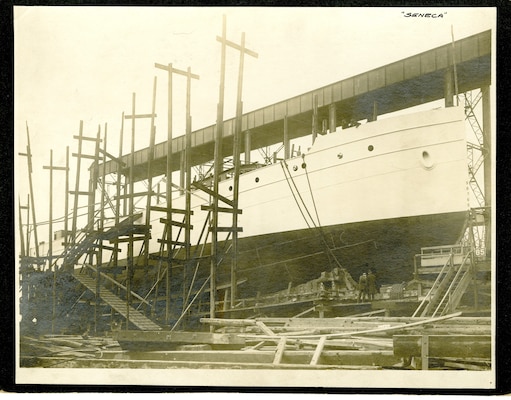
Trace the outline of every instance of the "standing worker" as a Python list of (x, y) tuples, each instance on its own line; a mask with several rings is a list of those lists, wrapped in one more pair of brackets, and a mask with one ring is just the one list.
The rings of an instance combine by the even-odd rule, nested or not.
[(367, 277), (367, 291), (369, 296), (369, 300), (372, 301), (374, 300), (374, 296), (376, 292), (376, 278), (371, 269), (369, 269)]
[(364, 273), (360, 276), (359, 280), (358, 289), (359, 289), (358, 296), (358, 301), (356, 302), (360, 303), (361, 297), (363, 301), (367, 299), (367, 277), (366, 273)]

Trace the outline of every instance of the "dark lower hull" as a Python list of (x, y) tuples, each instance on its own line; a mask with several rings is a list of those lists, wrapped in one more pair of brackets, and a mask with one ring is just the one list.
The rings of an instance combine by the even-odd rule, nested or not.
[[(324, 271), (328, 271), (340, 264), (357, 280), (359, 275), (370, 268), (374, 271), (380, 284), (398, 283), (411, 280), (414, 272), (413, 261), (414, 255), (420, 253), (421, 247), (455, 244), (462, 233), (467, 215), (465, 212), (371, 221), (336, 226), (279, 233), (248, 238), (241, 240), (239, 257), (238, 278), (248, 280), (239, 287), (240, 296), (252, 296), (258, 293), (269, 293), (287, 288), (290, 282), (297, 284), (317, 278)], [(218, 282), (230, 282), (230, 260), (219, 267)]]

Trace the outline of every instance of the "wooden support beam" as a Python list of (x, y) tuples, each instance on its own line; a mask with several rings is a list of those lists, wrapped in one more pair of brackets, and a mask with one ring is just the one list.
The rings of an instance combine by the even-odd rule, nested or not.
[(277, 365), (281, 363), (284, 352), (286, 345), (286, 338), (284, 337), (282, 337), (278, 343), (273, 362), (274, 365)]
[[(152, 211), (167, 212), (169, 211), (169, 209), (165, 207), (155, 206), (151, 206), (151, 209)], [(187, 211), (183, 209), (176, 209), (172, 208), (171, 210), (170, 208), (170, 212), (174, 214), (187, 214)], [(190, 209), (189, 214), (192, 215), (194, 214), (193, 210), (191, 210)]]
[(265, 342), (266, 343), (265, 341), (262, 341), (253, 346), (251, 346), (243, 350), (257, 350), (264, 346)]
[(107, 157), (121, 166), (126, 166), (126, 163), (119, 158), (112, 155), (103, 149), (100, 149), (100, 152)]
[(110, 246), (102, 245), (102, 248), (105, 250), (113, 251), (121, 253), (119, 252), (123, 251), (121, 249)]
[(134, 115), (125, 115), (124, 118), (127, 119), (133, 119), (148, 118), (157, 117), (157, 114), (138, 114)]
[(155, 63), (155, 67), (163, 70), (170, 71), (177, 74), (185, 76), (189, 76), (194, 79), (200, 79), (200, 76), (192, 73), (174, 68), (171, 66), (164, 65), (159, 63)]
[[(74, 135), (73, 138), (76, 139), (80, 140), (89, 141), (97, 142), (98, 140), (98, 138), (96, 137), (90, 137), (82, 136), (81, 132), (80, 135)], [(102, 139), (99, 139), (99, 142), (102, 142)]]
[[(187, 246), (187, 244), (186, 242), (176, 241), (173, 240), (169, 242), (172, 243), (170, 244), (177, 245), (183, 247)], [(158, 243), (168, 243), (168, 240), (158, 239), (157, 238)]]
[(319, 341), (312, 358), (310, 364), (311, 365), (317, 365), (322, 352), (327, 338), (326, 336), (322, 336)]
[(88, 196), (92, 193), (88, 191), (69, 191), (69, 194), (78, 196), (82, 195), (84, 196)]
[[(188, 225), (185, 223), (177, 221), (170, 221), (170, 222), (173, 226), (181, 227), (182, 228), (186, 228)], [(169, 222), (169, 221), (165, 218), (160, 218), (160, 223), (164, 224), (168, 224)], [(193, 225), (190, 225), (190, 229), (193, 229)]]
[(275, 336), (275, 333), (269, 328), (263, 323), (265, 322), (260, 321), (256, 321), (256, 324), (266, 335)]
[[(243, 232), (243, 228), (241, 227), (233, 228), (235, 227), (217, 227), (216, 230), (218, 232), (228, 233), (229, 232)], [(210, 227), (210, 231), (214, 228)]]
[[(364, 329), (357, 331), (355, 330), (346, 332), (327, 334), (328, 338), (358, 335), (381, 332), (387, 332), (403, 330), (445, 320), (459, 316), (463, 313), (458, 312), (456, 313), (439, 317), (423, 319), (409, 323), (401, 323), (391, 326), (385, 326), (368, 329)], [(247, 335), (242, 336), (248, 338), (254, 337), (259, 340), (264, 339), (274, 339), (279, 337), (269, 335), (265, 336), (257, 335)], [(300, 339), (318, 339), (324, 335), (297, 335), (293, 338)]]
[[(217, 207), (217, 211), (219, 212), (230, 213), (234, 213), (235, 211), (235, 210), (231, 208), (221, 207)], [(213, 205), (201, 205), (201, 210), (206, 211), (212, 211), (213, 209)], [(237, 209), (236, 212), (238, 214), (242, 214), (242, 210), (241, 209)]]
[(128, 238), (124, 238), (112, 239), (108, 241), (111, 243), (129, 243), (131, 239), (133, 241), (137, 241), (144, 240), (145, 238), (145, 236), (141, 236), (139, 237), (133, 237), (132, 239)]
[[(232, 207), (233, 205), (233, 201), (221, 195), (217, 192), (198, 182), (193, 182), (192, 185), (219, 200)], [(218, 211), (218, 207), (213, 207), (213, 210), (217, 209)]]
[(57, 170), (66, 171), (69, 169), (65, 167), (51, 166), (43, 166), (43, 169), (52, 170)]
[[(96, 156), (92, 155), (82, 154), (75, 153), (72, 153), (72, 155), (73, 157), (89, 159), (96, 160)], [(101, 157), (100, 156), (98, 161), (102, 161), (105, 160)]]
[(252, 319), (231, 319), (211, 318), (201, 318), (199, 322), (204, 323), (211, 325), (218, 326), (239, 326), (237, 327), (246, 326), (254, 326), (256, 325), (256, 321)]
[[(122, 343), (143, 343), (147, 344), (154, 343), (158, 344), (167, 343), (198, 344), (227, 345), (235, 345), (244, 346), (246, 342), (235, 334), (229, 333), (187, 332), (185, 331), (148, 331), (142, 332), (139, 330), (132, 331), (126, 330), (114, 331), (114, 339)], [(195, 353), (199, 358), (204, 356), (191, 351), (186, 353)]]
[(314, 306), (310, 308), (301, 312), (298, 314), (293, 316), (292, 318), (299, 318), (314, 311), (315, 311), (316, 307)]
[(427, 335), (423, 335), (421, 339), (421, 354), (422, 370), (428, 370), (429, 368), (429, 336)]
[(224, 37), (217, 36), (216, 38), (218, 42), (224, 43), (228, 46), (245, 53), (255, 58), (258, 58), (258, 53), (255, 52), (251, 50), (241, 46), (236, 43), (229, 40)]
[[(470, 358), (491, 358), (491, 335), (454, 335), (449, 334), (445, 335), (393, 335), (394, 355), (401, 357), (409, 357), (411, 356), (424, 357), (424, 350), (430, 358), (445, 357)], [(428, 337), (427, 342), (423, 338)]]
[[(118, 196), (120, 199), (135, 197), (139, 197), (152, 196), (156, 194), (154, 191), (148, 191), (146, 192), (138, 192), (131, 194), (125, 194)], [(115, 197), (116, 198), (117, 198), (117, 196)]]

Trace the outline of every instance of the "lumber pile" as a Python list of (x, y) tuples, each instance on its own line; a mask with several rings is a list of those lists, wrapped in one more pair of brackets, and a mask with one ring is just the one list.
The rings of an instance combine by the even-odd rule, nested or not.
[(434, 318), (421, 318), (366, 316), (337, 318), (263, 318), (231, 320), (202, 318), (201, 322), (216, 327), (221, 331), (238, 331), (240, 336), (244, 338), (247, 344), (244, 350), (273, 353), (273, 366), (298, 362), (311, 365), (351, 365), (362, 369), (367, 367), (415, 369), (457, 369), (478, 370), (491, 368), (491, 329), (490, 318), (475, 318), (461, 317), (461, 312)]
[(98, 337), (90, 338), (77, 335), (45, 335), (39, 338), (35, 338), (24, 336), (20, 338), (21, 351), (20, 362), (22, 367), (50, 366), (41, 361), (49, 359), (56, 363), (64, 361), (76, 359), (93, 359), (101, 356), (101, 352), (105, 350), (118, 349), (120, 345), (111, 338), (103, 337)]
[[(155, 345), (171, 342), (181, 344), (164, 350), (145, 347), (135, 340), (131, 349), (123, 350), (113, 338), (94, 338), (64, 335), (49, 335), (39, 338), (22, 337), (21, 366), (81, 368), (161, 368), (312, 369), (316, 370), (331, 369), (380, 370), (388, 369), (489, 370), (492, 365), (492, 351), (491, 318), (462, 317), (459, 313), (434, 318), (408, 317), (390, 317), (366, 315), (338, 318), (301, 318), (201, 319), (208, 331), (213, 327), (215, 332), (139, 332), (141, 339), (150, 340)], [(146, 337), (149, 333), (155, 337)]]

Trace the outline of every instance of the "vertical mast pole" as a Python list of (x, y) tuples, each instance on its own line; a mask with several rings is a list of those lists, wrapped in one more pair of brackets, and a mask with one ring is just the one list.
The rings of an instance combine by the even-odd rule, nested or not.
[[(217, 195), (219, 187), (219, 178), (223, 168), (222, 158), (223, 119), (224, 103), (225, 67), (226, 45), (226, 16), (223, 14), (223, 19), (221, 45), (221, 63), (220, 74), (219, 97), (219, 102), (217, 108), (217, 118), (214, 157), (214, 168), (213, 191)], [(213, 201), (212, 225), (211, 230), (212, 234), (211, 253), (210, 284), (210, 318), (215, 318), (216, 288), (216, 278), (218, 259), (218, 197), (214, 195)], [(213, 330), (213, 326), (209, 329)]]
[(30, 194), (28, 194), (27, 197), (27, 208), (26, 206), (27, 211), (27, 215), (26, 234), (26, 242), (27, 256), (30, 256), (30, 237), (29, 233), (30, 221)]
[[(32, 179), (32, 163), (31, 156), (32, 158), (31, 150), (28, 123), (26, 124), (27, 138), (27, 155), (29, 183), (30, 198), (32, 213), (32, 218), (34, 229), (34, 238), (35, 242), (34, 247), (35, 247), (36, 257), (39, 258), (39, 243), (37, 233), (37, 226), (35, 208), (34, 199), (34, 195)], [(27, 230), (29, 229), (27, 224)]]
[[(131, 147), (129, 171), (129, 213), (131, 219), (134, 215), (134, 170), (135, 134), (135, 114), (136, 94), (132, 93), (132, 122)], [(132, 277), (134, 273), (134, 247), (133, 232), (130, 232), (129, 236), (128, 249), (127, 272), (127, 290), (126, 298), (127, 316), (126, 329), (129, 329), (129, 313), (131, 301), (131, 291)]]
[[(223, 113), (225, 70), (225, 49), (226, 45), (240, 51), (240, 62), (239, 67), (235, 125), (233, 145), (234, 176), (233, 189), (233, 223), (232, 230), (233, 238), (232, 242), (231, 275), (231, 305), (233, 305), (236, 297), (238, 238), (238, 214), (239, 192), (240, 156), (240, 139), (242, 127), (242, 95), (243, 79), (244, 57), (245, 53), (257, 58), (258, 54), (245, 48), (245, 34), (242, 32), (241, 45), (228, 41), (226, 37), (226, 20), (224, 14), (223, 19), (223, 27), (222, 38), (217, 38), (222, 44), (222, 56), (220, 94), (217, 122), (217, 139), (215, 143), (215, 164), (214, 187), (213, 226), (214, 240), (217, 245), (212, 247), (217, 251), (218, 245), (217, 229), (218, 225), (218, 183), (222, 165), (221, 163), (221, 146), (218, 152), (216, 145), (220, 146), (223, 134)], [(211, 299), (212, 303), (214, 299), (213, 286), (216, 290), (216, 270), (218, 255), (216, 252), (212, 259), (212, 264), (211, 283)], [(214, 303), (210, 308), (214, 313)], [(215, 317), (212, 313), (211, 318)]]
[[(191, 182), (191, 122), (190, 109), (191, 87), (191, 79), (199, 79), (199, 76), (191, 73), (190, 67), (185, 71), (173, 68), (171, 62), (166, 66), (155, 62), (155, 67), (161, 69), (168, 71), (168, 124), (167, 147), (167, 183), (166, 187), (167, 207), (167, 223), (166, 228), (168, 265), (166, 276), (166, 322), (170, 323), (170, 279), (173, 253), (172, 248), (172, 160), (173, 156), (172, 137), (172, 74), (176, 73), (187, 77), (186, 102), (186, 114), (185, 150), (181, 152), (180, 169), (180, 181), (181, 191), (185, 188), (185, 200), (186, 204), (185, 217), (185, 244), (186, 260), (190, 259), (190, 245), (191, 240), (190, 236), (191, 194), (190, 190)], [(185, 263), (183, 275), (183, 300), (185, 297), (186, 291), (185, 287), (187, 266)]]
[(20, 237), (21, 253), (20, 255), (22, 258), (26, 256), (25, 244), (25, 240), (23, 231), (22, 222), (22, 208), (20, 198), (18, 195), (18, 201), (19, 221), (19, 229)]
[(151, 204), (152, 194), (152, 163), (154, 156), (155, 132), (155, 126), (154, 122), (155, 116), (156, 89), (157, 85), (157, 78), (155, 75), (153, 83), (153, 88), (152, 109), (151, 114), (150, 137), (149, 151), (147, 164), (148, 168), (148, 192), (146, 208), (146, 216), (145, 223), (147, 230), (145, 235), (144, 244), (145, 247), (144, 268), (147, 274), (149, 262), (149, 244), (150, 232), (149, 227), (151, 222), (150, 217)]
[(231, 272), (231, 289), (230, 308), (234, 307), (237, 294), (238, 241), (238, 219), (239, 197), (240, 155), (240, 139), (242, 127), (242, 110), (243, 106), (242, 101), (243, 70), (244, 66), (245, 42), (245, 34), (243, 31), (241, 38), (241, 43), (238, 78), (237, 98), (236, 109), (236, 121), (233, 142), (234, 179), (233, 186), (233, 228)]
[(53, 268), (53, 275), (52, 298), (52, 333), (54, 333), (55, 326), (56, 312), (56, 282), (57, 268), (56, 264), (57, 263), (53, 264), (53, 208), (53, 170), (64, 170), (68, 171), (66, 167), (58, 167), (53, 165), (53, 150), (50, 150), (50, 166), (43, 166), (43, 169), (47, 169), (50, 171), (49, 188), (49, 247), (48, 262), (50, 272)]
[[(101, 176), (102, 188), (100, 202), (100, 217), (98, 227), (100, 240), (97, 257), (97, 264), (96, 271), (97, 269), (96, 286), (96, 307), (95, 330), (97, 333), (100, 314), (99, 314), (101, 302), (101, 272), (103, 260), (103, 238), (105, 213), (104, 210), (105, 197), (106, 185), (105, 180), (106, 176), (105, 163), (102, 164)], [(107, 155), (107, 123), (105, 123), (105, 127), (103, 151), (102, 154)], [(98, 149), (97, 156), (98, 174), (96, 177), (97, 181), (99, 178), (99, 135), (98, 137)], [(102, 158), (105, 160), (106, 156)]]
[(186, 96), (186, 116), (185, 151), (186, 186), (185, 187), (185, 212), (186, 210), (185, 219), (185, 256), (186, 260), (183, 267), (183, 314), (187, 306), (185, 302), (187, 290), (187, 270), (190, 262), (191, 238), (191, 231), (190, 227), (191, 223), (191, 114), (190, 106), (191, 92), (191, 69), (189, 66), (187, 69)]
[[(53, 240), (53, 195), (52, 197), (53, 189), (53, 150), (50, 150), (50, 165), (49, 170), (50, 168), (49, 192), (49, 232), (48, 263), (48, 267), (51, 271), (52, 266), (53, 244), (52, 246)], [(52, 327), (52, 333), (53, 331), (53, 325)]]
[[(122, 165), (118, 163), (117, 170), (116, 193), (116, 201), (115, 208), (116, 206), (115, 221), (115, 226), (119, 225), (121, 210), (120, 211), (121, 192), (121, 183), (122, 175), (121, 171)], [(119, 150), (119, 154), (118, 158), (121, 162), (122, 158), (123, 146), (124, 120), (124, 113), (123, 111), (122, 116), (120, 133)], [(114, 266), (117, 267), (118, 259), (118, 252), (119, 244), (117, 239), (114, 244)], [(127, 201), (124, 197), (123, 202)]]
[[(88, 204), (88, 213), (87, 234), (94, 234), (95, 230), (95, 198), (96, 190), (98, 185), (99, 173), (99, 165), (101, 134), (101, 127), (98, 123), (98, 129), (95, 141), (95, 150), (93, 166), (90, 176), (89, 181)], [(92, 249), (89, 253), (89, 261), (92, 266), (94, 263), (94, 252)], [(100, 214), (101, 210), (102, 205), (100, 205)]]
[[(49, 259), (49, 268), (51, 271), (52, 257), (52, 244), (53, 240), (52, 235), (52, 221), (53, 217), (52, 213), (53, 203), (52, 195), (53, 189), (53, 150), (50, 150), (50, 174), (49, 197)], [(53, 271), (52, 299), (52, 333), (54, 333), (56, 312), (56, 266)]]
[(67, 249), (69, 245), (68, 239), (69, 237), (68, 227), (69, 211), (69, 146), (66, 146), (66, 160), (65, 191), (65, 205), (64, 234), (64, 248)]
[(77, 164), (77, 169), (75, 182), (74, 205), (73, 210), (72, 233), (72, 244), (75, 245), (76, 243), (77, 219), (78, 211), (79, 182), (80, 180), (80, 173), (82, 148), (83, 126), (83, 122), (84, 121), (80, 120), (79, 129), (78, 143)]
[(166, 238), (167, 242), (167, 269), (165, 278), (166, 280), (165, 305), (165, 323), (170, 325), (170, 316), (171, 294), (170, 286), (171, 282), (171, 274), (173, 253), (172, 248), (172, 225), (170, 222), (172, 218), (172, 157), (173, 148), (172, 139), (173, 139), (172, 124), (172, 64), (168, 63), (168, 119), (167, 142), (166, 190), (167, 212), (167, 234)]

